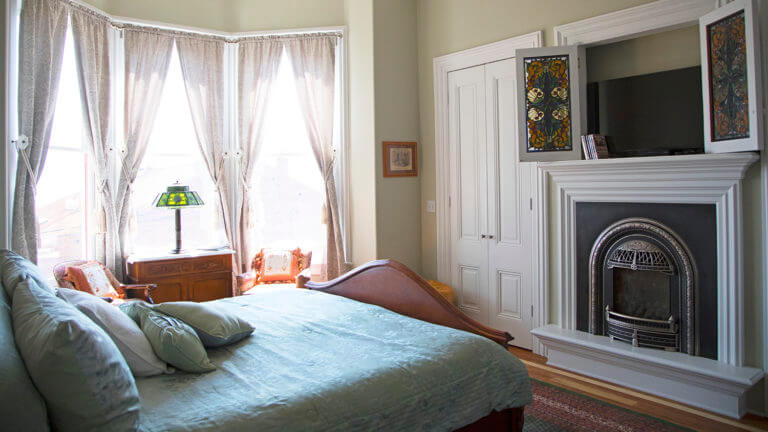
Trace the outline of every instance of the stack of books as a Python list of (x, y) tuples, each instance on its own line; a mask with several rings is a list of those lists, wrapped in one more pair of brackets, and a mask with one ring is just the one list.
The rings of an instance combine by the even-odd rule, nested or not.
[(594, 134), (590, 134), (581, 136), (583, 151), (585, 159), (589, 160), (610, 158), (606, 141), (605, 136)]

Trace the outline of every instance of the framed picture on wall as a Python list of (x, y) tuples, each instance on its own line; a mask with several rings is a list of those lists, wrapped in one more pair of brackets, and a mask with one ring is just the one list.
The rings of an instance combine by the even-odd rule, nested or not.
[(383, 177), (413, 177), (418, 176), (418, 169), (417, 146), (417, 142), (389, 142), (385, 141), (382, 143), (383, 153)]
[(705, 149), (709, 153), (748, 151), (760, 150), (760, 136), (763, 125), (759, 110), (761, 103), (761, 71), (759, 41), (753, 15), (756, 10), (754, 0), (736, 0), (700, 18), (699, 22), (702, 68)]

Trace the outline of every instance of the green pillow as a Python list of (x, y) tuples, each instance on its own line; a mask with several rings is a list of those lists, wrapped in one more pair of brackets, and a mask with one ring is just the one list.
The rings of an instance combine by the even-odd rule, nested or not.
[(53, 430), (68, 431), (134, 430), (139, 427), (140, 400), (134, 379), (126, 362), (115, 344), (105, 332), (82, 313), (44, 288), (40, 288), (33, 279), (29, 278), (17, 284), (12, 301), (12, 312), (15, 341), (31, 378), (46, 402)]
[(248, 323), (237, 316), (211, 304), (180, 301), (181, 302), (169, 302), (156, 305), (153, 309), (177, 318), (183, 321), (195, 330), (204, 346), (211, 348), (218, 347), (234, 343), (247, 337), (253, 332), (254, 328)]
[(140, 312), (151, 308), (150, 304), (146, 302), (139, 300), (132, 300), (118, 305), (118, 308), (135, 322), (137, 325), (141, 326), (140, 316)]
[(179, 369), (188, 372), (208, 372), (216, 369), (209, 359), (203, 345), (194, 330), (189, 326), (180, 320), (148, 308), (139, 308), (140, 326), (156, 354), (159, 358)]

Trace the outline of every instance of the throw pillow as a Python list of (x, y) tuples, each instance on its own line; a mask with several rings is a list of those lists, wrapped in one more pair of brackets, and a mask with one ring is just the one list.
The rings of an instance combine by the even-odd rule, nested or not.
[(165, 363), (158, 358), (148, 340), (137, 324), (130, 318), (116, 307), (93, 295), (79, 291), (59, 287), (57, 295), (78, 309), (106, 332), (121, 352), (132, 372), (136, 376), (140, 377), (157, 375), (172, 372)]
[(137, 430), (139, 424), (140, 400), (134, 380), (129, 368), (119, 350), (105, 332), (78, 310), (37, 285), (33, 280), (29, 279), (18, 284), (13, 296), (12, 309), (15, 340), (30, 376), (45, 400), (53, 429), (67, 431)]
[(209, 304), (181, 301), (183, 302), (169, 302), (156, 305), (153, 309), (181, 320), (194, 329), (205, 347), (214, 348), (234, 343), (249, 336), (255, 330), (251, 325), (239, 317), (213, 305)]
[(178, 319), (150, 309), (140, 308), (139, 312), (141, 328), (158, 356), (171, 365), (183, 371), (190, 372), (208, 372), (216, 369), (209, 359), (202, 343), (194, 330), (188, 325)]
[(103, 265), (96, 261), (90, 261), (78, 266), (69, 266), (66, 270), (66, 276), (74, 285), (77, 290), (87, 292), (99, 297), (104, 297), (119, 298), (119, 294), (114, 289)]
[(11, 431), (45, 431), (49, 430), (48, 418), (43, 397), (35, 387), (27, 371), (14, 339), (12, 320), (11, 303), (4, 290), (0, 287), (0, 347), (0, 384), (0, 419), (3, 419), (1, 428)]
[(301, 257), (301, 250), (298, 248), (294, 250), (262, 249), (262, 260), (259, 280), (263, 282), (293, 282), (299, 273), (299, 257)]
[(3, 249), (0, 252), (0, 275), (2, 278), (2, 283), (10, 301), (13, 297), (14, 290), (17, 284), (30, 278), (34, 280), (37, 285), (53, 293), (55, 291), (48, 285), (48, 280), (43, 274), (40, 268), (25, 258), (9, 250)]

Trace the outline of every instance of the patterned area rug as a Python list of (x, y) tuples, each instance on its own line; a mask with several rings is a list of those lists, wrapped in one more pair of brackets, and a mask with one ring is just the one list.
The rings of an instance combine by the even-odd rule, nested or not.
[(576, 431), (620, 431), (624, 432), (649, 431), (690, 431), (690, 430), (663, 420), (623, 408), (537, 380), (531, 379), (533, 394), (533, 402), (525, 408), (525, 417), (524, 432)]

